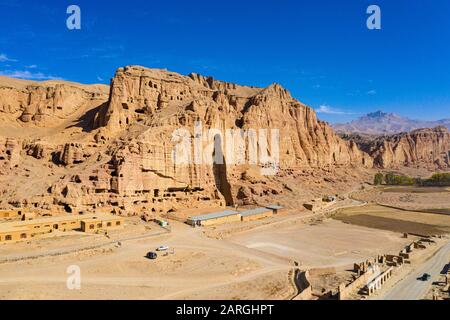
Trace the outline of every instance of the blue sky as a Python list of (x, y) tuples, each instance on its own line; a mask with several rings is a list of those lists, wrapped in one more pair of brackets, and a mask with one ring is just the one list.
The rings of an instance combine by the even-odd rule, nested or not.
[[(167, 69), (185, 74), (196, 72), (219, 79), (249, 85), (266, 86), (276, 81), (289, 89), (294, 97), (318, 110), (320, 118), (332, 122), (342, 122), (379, 109), (411, 117), (430, 120), (450, 117), (450, 0), (374, 0), (370, 1), (358, 0), (275, 0), (181, 1), (129, 0), (125, 1), (85, 0), (22, 1), (0, 0), (0, 74), (34, 79), (57, 78), (86, 83), (108, 83), (117, 68), (129, 64), (134, 64)], [(373, 3), (379, 5), (382, 13), (382, 30), (367, 30), (366, 25), (366, 8)], [(66, 27), (66, 8), (74, 3), (81, 8), (81, 30), (70, 31)]]

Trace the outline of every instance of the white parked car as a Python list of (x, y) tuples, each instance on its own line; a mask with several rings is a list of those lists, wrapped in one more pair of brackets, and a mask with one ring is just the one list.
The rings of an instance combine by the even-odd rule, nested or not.
[(158, 251), (166, 251), (170, 248), (167, 246), (161, 246), (156, 249)]

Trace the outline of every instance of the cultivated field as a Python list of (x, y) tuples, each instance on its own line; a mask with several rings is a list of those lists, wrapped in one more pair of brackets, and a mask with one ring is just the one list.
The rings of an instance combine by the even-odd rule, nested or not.
[(450, 215), (432, 213), (409, 211), (376, 205), (366, 205), (368, 206), (349, 208), (340, 210), (333, 215), (334, 219), (350, 224), (355, 225), (403, 233), (413, 233), (423, 235), (432, 235), (445, 234), (450, 232)]
[(450, 187), (426, 187), (404, 186), (396, 186), (394, 187), (380, 187), (364, 190), (353, 195), (354, 198), (363, 201), (414, 210), (423, 210), (438, 209), (446, 211), (450, 211)]

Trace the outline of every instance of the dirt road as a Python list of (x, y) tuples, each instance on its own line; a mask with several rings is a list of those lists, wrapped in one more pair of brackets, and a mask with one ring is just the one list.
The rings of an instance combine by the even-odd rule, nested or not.
[[(58, 256), (50, 256), (23, 261), (0, 264), (0, 297), (4, 299), (26, 298), (37, 299), (70, 299), (79, 298), (96, 299), (100, 298), (112, 299), (172, 299), (190, 297), (197, 293), (198, 298), (205, 298), (202, 292), (213, 292), (221, 297), (231, 298), (234, 293), (226, 292), (230, 286), (241, 287), (245, 285), (245, 290), (249, 290), (247, 283), (255, 285), (270, 277), (283, 283), (280, 293), (288, 284), (288, 273), (292, 266), (292, 261), (228, 242), (204, 237), (202, 229), (194, 229), (184, 224), (174, 223), (175, 232), (151, 237), (136, 237), (121, 241), (122, 245), (104, 253), (92, 255), (88, 252)], [(80, 266), (82, 289), (78, 291), (68, 290), (66, 286), (67, 276), (66, 270), (69, 265)], [(175, 249), (175, 254), (160, 257), (155, 262), (145, 258), (146, 252), (163, 244)], [(263, 293), (248, 296), (252, 298), (271, 298)]]
[[(446, 264), (448, 264), (450, 259), (450, 240), (446, 245), (441, 248), (434, 256), (410, 274), (404, 279), (398, 283), (391, 289), (387, 292), (375, 298), (377, 300), (418, 300), (423, 299), (429, 290), (433, 282), (438, 280), (440, 273)], [(431, 274), (431, 279), (427, 281), (416, 280), (425, 273)]]

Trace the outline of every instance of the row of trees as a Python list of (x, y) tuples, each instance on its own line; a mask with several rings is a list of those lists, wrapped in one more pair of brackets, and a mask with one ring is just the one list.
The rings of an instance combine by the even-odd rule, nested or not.
[(388, 185), (404, 185), (409, 186), (413, 185), (424, 186), (450, 186), (450, 173), (438, 173), (434, 174), (431, 178), (427, 179), (418, 178), (414, 178), (404, 175), (399, 175), (391, 172), (386, 174), (381, 173), (377, 173), (374, 178), (374, 184), (377, 185), (385, 184)]

